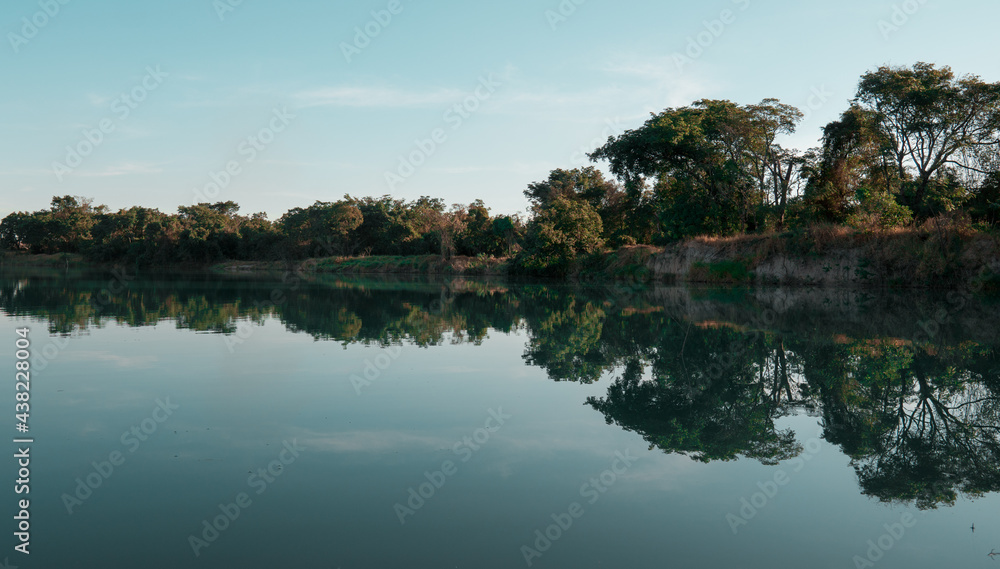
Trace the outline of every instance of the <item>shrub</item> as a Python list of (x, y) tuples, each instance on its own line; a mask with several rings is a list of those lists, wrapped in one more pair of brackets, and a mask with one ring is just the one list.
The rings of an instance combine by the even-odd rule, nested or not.
[(866, 188), (860, 188), (857, 192), (858, 205), (853, 213), (849, 215), (846, 221), (847, 225), (862, 231), (873, 232), (907, 224), (913, 219), (913, 213), (908, 207), (898, 204), (889, 193), (872, 191)]
[(601, 236), (603, 229), (601, 218), (594, 208), (587, 203), (565, 199), (560, 197), (553, 200), (540, 209), (535, 217), (528, 225), (528, 232), (524, 249), (515, 261), (515, 266), (528, 273), (553, 274), (566, 274), (578, 255), (594, 253), (605, 245)]

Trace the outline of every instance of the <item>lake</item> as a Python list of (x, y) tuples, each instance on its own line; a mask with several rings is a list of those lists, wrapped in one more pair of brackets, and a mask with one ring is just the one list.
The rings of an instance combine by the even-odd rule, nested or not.
[[(31, 437), (32, 443), (8, 443), (12, 455), (30, 446), (30, 494), (6, 493), (7, 520), (19, 514), (18, 499), (30, 499), (30, 557), (10, 549), (1, 556), (22, 567), (293, 567), (298, 569), (417, 568), (803, 568), (991, 566), (990, 552), (1000, 548), (1000, 336), (1000, 302), (970, 290), (950, 292), (789, 289), (753, 290), (585, 283), (572, 285), (481, 280), (315, 277), (299, 275), (139, 275), (130, 268), (108, 273), (5, 269), (0, 271), (0, 357), (11, 381), (3, 396), (11, 439)], [(15, 431), (15, 364), (30, 362), (29, 433)], [(18, 477), (18, 458), (7, 458), (8, 484)], [(16, 351), (26, 334), (29, 354)]]

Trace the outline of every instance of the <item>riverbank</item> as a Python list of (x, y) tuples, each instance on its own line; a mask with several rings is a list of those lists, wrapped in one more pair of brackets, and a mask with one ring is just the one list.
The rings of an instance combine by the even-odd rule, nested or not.
[(953, 227), (936, 227), (909, 228), (877, 233), (864, 233), (833, 226), (816, 226), (803, 231), (761, 236), (743, 236), (728, 238), (697, 238), (669, 246), (652, 259), (649, 268), (654, 279), (690, 282), (759, 285), (915, 288), (959, 288), (976, 279), (986, 280), (985, 285), (995, 287), (1000, 281), (1000, 235), (960, 230)]
[[(807, 286), (857, 288), (961, 288), (978, 279), (988, 288), (1000, 289), (1000, 234), (923, 226), (878, 233), (862, 233), (842, 227), (818, 226), (797, 232), (717, 238), (696, 238), (662, 247), (634, 246), (578, 258), (568, 275), (558, 280), (599, 282), (606, 281), (689, 283), (738, 286)], [(513, 258), (422, 256), (399, 256), (335, 257), (290, 261), (229, 261), (212, 265), (183, 265), (176, 270), (228, 274), (292, 271), (306, 273), (358, 275), (428, 275), (478, 277), (506, 277), (517, 273)], [(0, 260), (0, 266), (33, 266), (51, 268), (98, 268), (116, 265), (89, 265), (81, 255), (27, 255), (6, 253)], [(173, 270), (169, 267), (155, 267), (155, 271)]]
[(49, 254), (51, 255), (37, 254), (32, 255), (26, 254), (18, 254), (7, 252), (0, 252), (0, 268), (5, 267), (71, 268), (77, 269), (96, 266), (88, 262), (83, 255), (77, 254)]
[[(910, 228), (874, 233), (860, 232), (838, 226), (815, 226), (803, 231), (724, 238), (697, 238), (662, 247), (634, 246), (579, 258), (565, 280), (689, 283), (743, 286), (806, 286), (854, 288), (962, 288), (979, 279), (986, 288), (1000, 288), (1000, 235), (959, 229), (952, 226), (937, 227), (926, 225), (920, 228)], [(447, 260), (431, 257), (376, 257), (314, 260), (305, 265), (308, 271), (365, 274), (438, 274), (459, 276), (504, 275), (517, 272), (511, 259), (455, 257)]]
[(352, 274), (434, 275), (457, 276), (504, 276), (509, 274), (509, 259), (504, 258), (455, 256), (447, 259), (439, 256), (369, 256), (365, 257), (335, 257), (311, 259), (290, 263), (282, 261), (266, 262), (232, 261), (213, 265), (212, 271), (222, 273), (238, 273), (268, 271), (290, 271), (310, 273)]

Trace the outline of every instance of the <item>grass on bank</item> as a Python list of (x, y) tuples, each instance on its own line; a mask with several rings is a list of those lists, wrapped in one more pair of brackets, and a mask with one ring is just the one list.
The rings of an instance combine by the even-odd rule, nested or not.
[[(1000, 233), (936, 217), (919, 226), (900, 227), (878, 231), (860, 231), (848, 227), (832, 225), (815, 225), (800, 230), (760, 235), (743, 235), (728, 237), (699, 237), (680, 243), (677, 247), (698, 246), (709, 247), (717, 252), (721, 262), (694, 266), (692, 278), (706, 282), (737, 282), (751, 280), (754, 268), (775, 257), (791, 259), (820, 259), (834, 254), (855, 251), (862, 261), (860, 270), (870, 272), (873, 282), (889, 286), (952, 286), (968, 280), (982, 268), (1000, 263)], [(999, 276), (987, 277), (987, 285), (995, 285)]]
[[(864, 272), (866, 282), (873, 286), (906, 287), (952, 287), (966, 285), (982, 267), (1000, 267), (1000, 232), (940, 218), (927, 221), (921, 225), (874, 231), (861, 231), (844, 226), (820, 225), (779, 233), (740, 235), (728, 237), (698, 237), (661, 247), (639, 245), (578, 256), (571, 264), (571, 270), (561, 276), (568, 280), (586, 280), (648, 282), (666, 276), (654, 274), (654, 262), (659, 255), (681, 255), (685, 250), (698, 249), (702, 260), (691, 264), (687, 274), (674, 277), (691, 282), (745, 286), (755, 282), (755, 269), (768, 260), (778, 258), (791, 261), (821, 260), (849, 253), (859, 259), (854, 272)], [(443, 257), (435, 255), (418, 256), (385, 256), (337, 257), (289, 261), (229, 261), (207, 267), (217, 272), (282, 271), (303, 269), (309, 272), (344, 274), (387, 274), (473, 276), (505, 276), (516, 273), (515, 258), (473, 257)], [(8, 252), (0, 255), (0, 267), (26, 266), (56, 268), (84, 268), (91, 266), (81, 254), (31, 255)], [(1000, 276), (993, 275), (986, 278), (986, 288), (1000, 289)], [(154, 271), (170, 267), (153, 267)]]
[(33, 267), (60, 268), (84, 268), (91, 265), (83, 255), (77, 254), (60, 253), (54, 254), (32, 254), (18, 253), (6, 251), (0, 251), (0, 266), (18, 267), (16, 266)]

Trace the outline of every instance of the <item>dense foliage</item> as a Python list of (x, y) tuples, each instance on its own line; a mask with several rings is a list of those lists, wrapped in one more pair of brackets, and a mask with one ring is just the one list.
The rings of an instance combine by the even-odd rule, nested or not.
[(318, 202), (306, 208), (294, 208), (272, 223), (264, 214), (241, 216), (236, 202), (204, 203), (178, 208), (178, 214), (166, 214), (157, 210), (137, 207), (110, 213), (105, 206), (94, 207), (89, 200), (72, 196), (54, 197), (50, 209), (29, 213), (13, 213), (0, 222), (0, 246), (8, 250), (40, 254), (81, 253), (96, 261), (127, 261), (139, 264), (206, 263), (227, 259), (242, 260), (298, 259), (317, 256), (453, 254), (503, 256), (511, 254), (522, 239), (526, 226), (517, 216), (492, 216), (481, 201), (447, 210), (442, 201), (425, 197), (410, 203), (388, 197), (345, 198), (336, 202)]
[(610, 180), (594, 167), (553, 170), (546, 180), (530, 184), (524, 193), (532, 205), (529, 221), (515, 216), (492, 216), (483, 201), (448, 207), (442, 200), (424, 197), (410, 203), (390, 196), (354, 198), (293, 209), (274, 222), (262, 214), (242, 217), (235, 202), (181, 206), (175, 215), (140, 207), (115, 212), (73, 196), (54, 197), (48, 210), (13, 213), (0, 222), (0, 247), (35, 253), (81, 253), (98, 261), (121, 260), (145, 264), (364, 255), (514, 256), (514, 267), (526, 273), (566, 273), (579, 257), (603, 248), (637, 244), (658, 245), (699, 235), (720, 236), (789, 230), (821, 223), (845, 224), (862, 231), (879, 231), (938, 218), (986, 227), (1000, 221), (1000, 83), (987, 83), (975, 76), (956, 77), (950, 68), (918, 63), (911, 67), (882, 67), (863, 76), (849, 108), (824, 128), (820, 147), (803, 152), (781, 146), (779, 138), (794, 133), (803, 113), (772, 98), (747, 106), (723, 100), (706, 100), (654, 114), (642, 126), (611, 138), (589, 156), (594, 162), (605, 162), (616, 179)]

